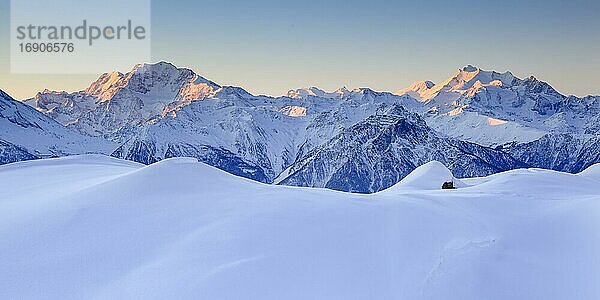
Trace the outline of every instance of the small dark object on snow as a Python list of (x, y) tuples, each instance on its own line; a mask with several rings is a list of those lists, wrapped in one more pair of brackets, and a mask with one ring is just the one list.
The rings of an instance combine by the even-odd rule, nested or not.
[(449, 182), (444, 182), (442, 186), (442, 189), (456, 189), (456, 187), (454, 187), (453, 181), (447, 181)]

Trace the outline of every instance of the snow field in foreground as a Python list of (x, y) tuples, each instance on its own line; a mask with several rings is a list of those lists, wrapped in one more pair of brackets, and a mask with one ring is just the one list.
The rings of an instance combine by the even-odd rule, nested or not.
[[(598, 164), (577, 175), (534, 169), (508, 171), (483, 178), (456, 180), (440, 163), (431, 162), (419, 168), (397, 185), (376, 194), (360, 195), (317, 189), (267, 185), (240, 178), (187, 158), (168, 159), (149, 166), (95, 155), (23, 162), (0, 166), (0, 298), (49, 299), (175, 299), (596, 299), (600, 298), (600, 232), (600, 174)], [(440, 191), (441, 183), (453, 179), (461, 189)]]

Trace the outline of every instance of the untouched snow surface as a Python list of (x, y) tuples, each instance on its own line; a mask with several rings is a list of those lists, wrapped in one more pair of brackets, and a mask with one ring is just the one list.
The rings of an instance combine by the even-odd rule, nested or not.
[(101, 156), (79, 156), (14, 163), (0, 167), (0, 298), (7, 299), (414, 299), (600, 299), (600, 190), (600, 175), (598, 164), (580, 175), (535, 169), (509, 171), (482, 178), (462, 180), (463, 187), (456, 190), (433, 189), (450, 175), (440, 163), (429, 163), (418, 169), (397, 186), (372, 195), (359, 195), (327, 190), (267, 185), (240, 178), (186, 158), (169, 159), (147, 166)]

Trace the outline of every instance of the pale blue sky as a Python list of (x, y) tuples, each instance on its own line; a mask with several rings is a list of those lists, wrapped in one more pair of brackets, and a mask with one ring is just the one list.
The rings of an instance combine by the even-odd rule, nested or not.
[[(521, 77), (532, 75), (549, 82), (563, 93), (580, 95), (600, 94), (600, 1), (553, 1), (445, 1), (441, 0), (419, 1), (300, 1), (296, 2), (227, 0), (223, 1), (152, 1), (152, 61), (164, 60), (189, 68), (221, 84), (241, 86), (254, 93), (280, 95), (289, 89), (315, 85), (330, 91), (341, 86), (370, 88), (392, 91), (402, 88), (417, 80), (442, 81), (460, 67), (469, 64), (499, 71), (509, 70)], [(9, 0), (0, 0), (0, 88), (20, 99), (28, 97), (45, 88), (69, 91), (83, 89), (99, 75), (10, 75), (9, 70), (8, 38), (9, 34)]]

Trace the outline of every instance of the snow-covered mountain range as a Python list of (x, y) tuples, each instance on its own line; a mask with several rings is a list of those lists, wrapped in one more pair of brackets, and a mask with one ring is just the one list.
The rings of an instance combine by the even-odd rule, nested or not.
[(399, 90), (396, 94), (410, 94), (424, 104), (420, 111), (426, 116), (428, 124), (435, 129), (453, 136), (484, 145), (493, 146), (523, 142), (530, 142), (550, 133), (587, 134), (594, 135), (600, 133), (600, 96), (590, 96), (582, 98), (562, 95), (545, 82), (539, 80), (532, 76), (525, 79), (516, 78), (511, 72), (500, 73), (482, 70), (471, 65), (459, 70), (448, 79), (438, 84), (419, 82), (406, 89)]
[(314, 87), (289, 91), (284, 97), (255, 96), (241, 88), (219, 85), (187, 69), (161, 63), (136, 65), (129, 73), (107, 72), (85, 90), (72, 93), (45, 90), (23, 104), (2, 93), (0, 117), (0, 146), (3, 163), (40, 157), (87, 153), (102, 153), (147, 164), (171, 157), (193, 157), (231, 173), (263, 182), (322, 187), (359, 192), (374, 192), (391, 186), (419, 165), (431, 160), (438, 160), (447, 164), (456, 176), (482, 176), (504, 170), (527, 166), (541, 167), (577, 173), (600, 159), (599, 135), (600, 129), (600, 97), (579, 98), (560, 94), (548, 84), (533, 78), (519, 79), (509, 72), (499, 73), (468, 66), (460, 69), (446, 81), (436, 84), (430, 81), (418, 82), (395, 93), (377, 92), (367, 88), (350, 89), (342, 88), (329, 93)]
[(415, 113), (410, 113), (398, 104), (394, 104), (347, 128), (324, 144), (310, 152), (280, 175), (282, 184), (289, 185), (324, 187), (338, 190), (356, 192), (376, 192), (392, 186), (417, 167), (433, 160), (437, 160), (447, 164), (455, 176), (463, 177), (483, 176), (502, 171), (526, 166), (501, 151), (448, 137), (433, 130)]
[(94, 153), (111, 154), (119, 144), (104, 139), (85, 135), (70, 129), (60, 124), (56, 121), (31, 107), (16, 100), (0, 90), (0, 164), (24, 160), (47, 157), (55, 157), (76, 154)]

